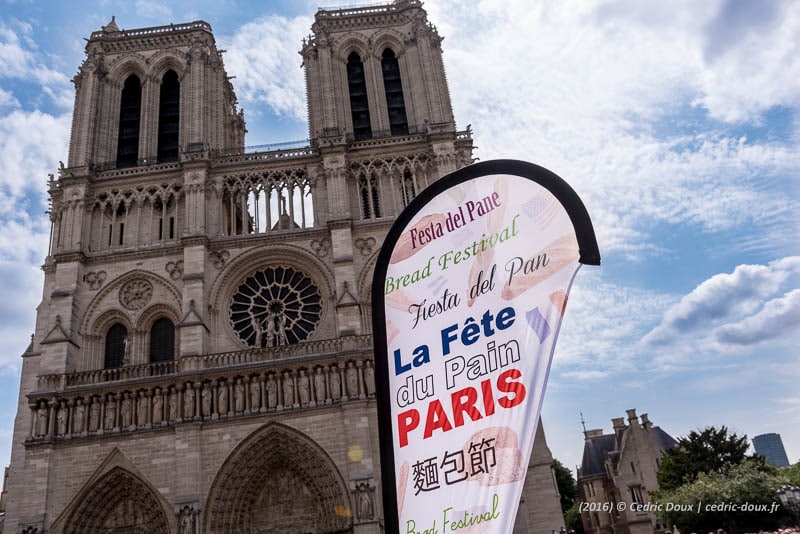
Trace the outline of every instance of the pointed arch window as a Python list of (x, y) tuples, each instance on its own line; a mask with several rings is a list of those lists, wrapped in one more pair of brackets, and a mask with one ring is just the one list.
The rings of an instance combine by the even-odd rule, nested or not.
[(413, 175), (409, 169), (405, 169), (402, 176), (401, 185), (401, 194), (404, 206), (406, 206), (417, 196), (417, 187)]
[(150, 362), (161, 362), (174, 360), (175, 346), (175, 328), (173, 322), (167, 318), (160, 318), (153, 323), (150, 332)]
[(126, 347), (128, 344), (128, 332), (126, 327), (120, 323), (116, 323), (109, 328), (106, 334), (105, 345), (105, 349), (104, 368), (109, 369), (122, 367), (126, 354)]
[(169, 69), (162, 78), (160, 91), (157, 158), (157, 162), (164, 162), (177, 161), (179, 154), (179, 119), (180, 97), (180, 84), (177, 73)]
[(354, 139), (369, 139), (372, 135), (368, 103), (364, 67), (359, 55), (354, 51), (348, 56), (347, 69), (348, 84)]
[(119, 120), (117, 152), (117, 167), (125, 167), (136, 166), (138, 159), (139, 137), (141, 112), (141, 98), (142, 92), (140, 79), (134, 74), (127, 78), (122, 89)]
[(378, 187), (378, 182), (375, 175), (361, 175), (359, 182), (359, 190), (362, 209), (363, 218), (366, 219), (380, 218), (382, 216), (380, 198), (380, 193)]
[(383, 51), (381, 63), (386, 100), (387, 104), (391, 135), (403, 135), (409, 132), (403, 92), (398, 61), (393, 50), (389, 48)]

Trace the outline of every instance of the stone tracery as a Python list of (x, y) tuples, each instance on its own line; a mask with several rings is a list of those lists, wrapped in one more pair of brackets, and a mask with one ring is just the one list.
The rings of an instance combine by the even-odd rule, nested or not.
[(317, 288), (311, 280), (303, 273), (290, 267), (270, 267), (253, 274), (242, 283), (232, 298), (230, 306), (230, 319), (233, 327), (242, 342), (249, 346), (267, 348), (295, 343), (308, 339), (316, 327), (321, 315), (321, 297)]

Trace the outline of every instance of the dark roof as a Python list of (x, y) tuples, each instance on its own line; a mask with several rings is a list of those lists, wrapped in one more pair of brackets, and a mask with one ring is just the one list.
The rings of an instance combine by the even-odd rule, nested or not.
[(652, 428), (653, 437), (656, 442), (662, 450), (668, 449), (677, 445), (677, 441), (658, 426)]
[(587, 438), (585, 442), (582, 462), (579, 474), (579, 477), (584, 477), (597, 475), (601, 475), (605, 473), (604, 464), (604, 454), (613, 450), (615, 445), (615, 438), (614, 434), (610, 434), (589, 438)]
[[(615, 450), (616, 444), (615, 434), (608, 434), (589, 438), (585, 440), (582, 462), (578, 475), (579, 478), (606, 474), (605, 473), (604, 461), (606, 452), (615, 466), (619, 458), (620, 451)], [(651, 435), (661, 450), (667, 449), (677, 445), (677, 441), (658, 426), (651, 428)]]

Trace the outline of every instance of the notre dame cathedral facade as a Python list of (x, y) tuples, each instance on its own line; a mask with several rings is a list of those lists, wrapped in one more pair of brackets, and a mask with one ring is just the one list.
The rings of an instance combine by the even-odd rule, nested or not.
[[(121, 31), (114, 20), (87, 39), (86, 58), (74, 80), (76, 93), (68, 162), (50, 182), (52, 234), (32, 343), (23, 355), (21, 387), (7, 487), (4, 533), (375, 533), (383, 531), (369, 292), (375, 258), (393, 219), (418, 192), (442, 176), (472, 162), (472, 133), (456, 129), (442, 60), (441, 39), (418, 0), (397, 0), (389, 5), (318, 11), (310, 37), (302, 43), (309, 118), (309, 144), (298, 148), (252, 152), (244, 147), (245, 125), (209, 24), (201, 22)], [(540, 427), (515, 531), (548, 532), (563, 525), (546, 442)]]

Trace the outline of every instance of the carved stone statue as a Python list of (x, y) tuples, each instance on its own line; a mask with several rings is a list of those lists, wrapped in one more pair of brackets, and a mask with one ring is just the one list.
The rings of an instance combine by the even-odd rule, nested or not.
[(157, 389), (155, 392), (153, 399), (153, 405), (152, 424), (156, 425), (160, 424), (162, 420), (163, 410), (163, 398), (161, 390)]
[(194, 518), (192, 510), (189, 506), (185, 506), (180, 512), (179, 526), (180, 528), (180, 534), (194, 534)]
[(277, 330), (277, 337), (278, 335), (277, 344), (280, 345), (288, 345), (288, 341), (286, 331), (286, 317), (285, 313), (281, 313), (279, 317), (279, 322)]
[(367, 396), (375, 396), (375, 386), (374, 367), (371, 361), (367, 361), (364, 368), (364, 379)]
[(65, 402), (62, 401), (57, 411), (56, 415), (56, 419), (57, 435), (63, 436), (67, 434), (67, 408)]
[(218, 403), (217, 408), (220, 416), (227, 414), (228, 410), (228, 386), (226, 382), (222, 381), (219, 384), (217, 397)]
[(111, 430), (114, 428), (116, 420), (116, 402), (114, 396), (110, 395), (107, 399), (106, 403), (105, 418), (105, 430)]
[(299, 370), (298, 385), (299, 400), (301, 405), (305, 406), (309, 404), (310, 396), (310, 388), (309, 379), (306, 374), (304, 369)]
[(316, 399), (318, 403), (324, 403), (326, 399), (325, 388), (325, 376), (323, 373), (323, 368), (320, 366), (318, 366), (314, 375), (314, 383)]
[(95, 398), (92, 401), (90, 408), (89, 425), (89, 432), (95, 432), (98, 430), (100, 423), (100, 406), (99, 399)]
[(176, 391), (172, 391), (169, 395), (169, 401), (168, 399), (169, 409), (169, 421), (175, 421), (178, 417), (178, 404), (177, 400), (178, 394)]
[(238, 378), (234, 387), (234, 411), (237, 413), (243, 413), (245, 406), (245, 392), (244, 385), (241, 378)]
[(122, 365), (127, 366), (131, 364), (130, 355), (130, 342), (129, 338), (126, 334), (123, 339), (123, 356)]
[(338, 400), (341, 396), (341, 381), (338, 366), (335, 364), (333, 364), (330, 369), (330, 395), (333, 400)]
[(139, 427), (144, 427), (148, 423), (147, 418), (147, 414), (148, 410), (149, 400), (145, 391), (140, 391), (137, 406), (137, 423)]
[(195, 394), (191, 384), (188, 384), (184, 392), (183, 401), (183, 419), (192, 419), (194, 415)]
[(203, 388), (201, 394), (201, 399), (202, 417), (211, 417), (212, 393), (210, 386), (206, 384)]
[(262, 325), (263, 333), (265, 337), (266, 341), (266, 347), (270, 348), (274, 346), (275, 330), (275, 325), (274, 314), (270, 312)]
[(260, 406), (260, 392), (259, 390), (260, 386), (259, 382), (256, 378), (252, 378), (249, 385), (250, 389), (250, 409), (251, 413), (255, 413), (259, 410)]
[(290, 371), (285, 371), (283, 374), (283, 386), (284, 406), (287, 407), (291, 406), (295, 403), (294, 396), (294, 383), (293, 378)]
[(45, 401), (42, 401), (37, 411), (37, 429), (36, 434), (40, 437), (44, 437), (47, 435), (48, 417), (48, 409)]
[(75, 409), (74, 407), (73, 428), (73, 433), (79, 434), (84, 431), (85, 413), (85, 407), (81, 399), (77, 399)]
[(132, 416), (131, 399), (129, 393), (125, 393), (124, 397), (121, 404), (121, 425), (123, 428), (127, 428), (131, 426), (132, 422)]
[(346, 372), (346, 379), (348, 394), (349, 398), (357, 398), (359, 394), (358, 389), (358, 373), (354, 362), (350, 361), (347, 365)]
[(365, 483), (359, 488), (357, 498), (357, 510), (359, 519), (364, 520), (369, 520), (374, 518), (374, 508), (371, 493)]
[(277, 402), (277, 386), (274, 374), (270, 373), (266, 384), (267, 408), (272, 409), (276, 408)]
[(253, 313), (251, 309), (250, 314), (250, 321), (251, 327), (255, 334), (255, 345), (258, 349), (262, 347), (262, 330), (259, 325), (254, 313)]

